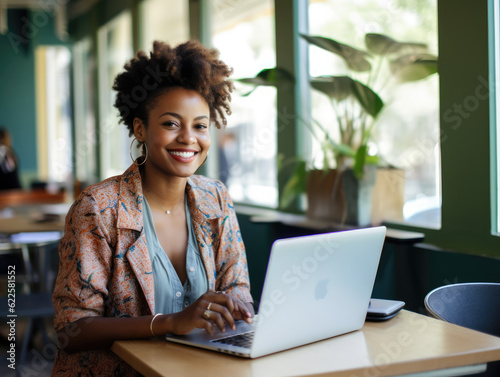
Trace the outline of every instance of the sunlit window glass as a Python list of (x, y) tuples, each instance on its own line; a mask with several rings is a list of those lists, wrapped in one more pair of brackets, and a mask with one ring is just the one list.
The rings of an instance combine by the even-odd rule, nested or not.
[(94, 101), (94, 83), (95, 61), (92, 51), (90, 38), (87, 38), (75, 43), (73, 47), (74, 65), (74, 87), (78, 89), (74, 91), (75, 135), (75, 169), (76, 179), (83, 185), (95, 183), (98, 179), (97, 174), (96, 147), (96, 135)]
[(189, 39), (189, 24), (188, 1), (168, 0), (148, 0), (140, 3), (140, 9), (142, 29), (141, 48), (146, 50), (150, 50), (154, 40), (161, 40), (173, 45), (176, 45)]
[(64, 186), (70, 183), (72, 175), (72, 168), (71, 157), (72, 153), (71, 138), (71, 113), (69, 76), (71, 60), (71, 54), (68, 48), (60, 46), (45, 46), (37, 48), (38, 83), (37, 81), (38, 93), (37, 101), (39, 108), (38, 124), (39, 142), (39, 178), (50, 183), (63, 183)]
[[(390, 74), (383, 78), (385, 66), (373, 65), (370, 73), (351, 71), (340, 57), (312, 45), (310, 51), (310, 76), (332, 75), (337, 76), (348, 75), (364, 83), (370, 82), (370, 87), (378, 93), (385, 105), (374, 123), (370, 153), (378, 155), (386, 165), (404, 169), (405, 189), (404, 221), (411, 224), (438, 229), (441, 224), (441, 215), (439, 115), (439, 79), (437, 74), (413, 82), (399, 83)], [(428, 53), (437, 56), (437, 0), (398, 1), (386, 0), (309, 0), (309, 34), (323, 36), (366, 52), (365, 37), (366, 33), (376, 33), (385, 35), (400, 42), (419, 42), (427, 45)], [(327, 96), (319, 91), (311, 90), (312, 115), (313, 119), (324, 127), (333, 125), (332, 136), (337, 139), (335, 123), (337, 114)], [(323, 162), (321, 152), (310, 156), (317, 167)], [(321, 150), (318, 143), (312, 150), (316, 151)], [(375, 75), (379, 75), (379, 82), (374, 81)], [(336, 111), (352, 111), (341, 108)]]
[[(232, 114), (228, 120), (228, 126), (225, 131), (219, 133), (219, 177), (227, 186), (234, 201), (271, 207), (277, 207), (278, 199), (277, 195), (276, 138), (276, 89), (272, 87), (259, 87), (250, 94), (245, 96), (253, 88), (236, 83), (238, 88), (232, 97)], [(220, 51), (222, 60), (234, 69), (233, 79), (253, 77), (263, 68), (273, 68), (276, 64), (274, 30), (274, 2), (269, 0), (216, 0), (210, 2), (212, 19), (212, 45)]]
[(125, 11), (98, 30), (99, 56), (99, 108), (100, 112), (99, 127), (99, 134), (101, 158), (101, 179), (120, 174), (132, 163), (129, 154), (129, 145), (131, 140), (128, 135), (128, 130), (124, 125), (119, 123), (119, 116), (118, 111), (113, 105), (116, 93), (112, 89), (115, 76), (123, 70), (123, 66), (127, 60), (131, 59), (133, 55), (131, 33), (132, 24), (130, 13)]

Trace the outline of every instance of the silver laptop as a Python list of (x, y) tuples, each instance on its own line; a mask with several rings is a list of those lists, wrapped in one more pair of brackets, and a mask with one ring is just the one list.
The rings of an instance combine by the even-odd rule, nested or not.
[(183, 336), (168, 335), (166, 340), (249, 358), (255, 358), (358, 330), (364, 325), (386, 232), (386, 227), (369, 228), (283, 239), (274, 241), (272, 248), (256, 320), (250, 325), (243, 321), (238, 321), (235, 332), (226, 326), (226, 332), (216, 331), (211, 335), (201, 328)]

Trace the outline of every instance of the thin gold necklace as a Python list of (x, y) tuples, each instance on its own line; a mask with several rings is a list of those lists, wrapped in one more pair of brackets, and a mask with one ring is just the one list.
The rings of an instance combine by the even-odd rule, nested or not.
[(159, 199), (155, 198), (156, 195), (152, 193), (149, 189), (150, 188), (146, 188), (145, 191), (149, 194), (150, 194), (152, 199), (156, 201), (156, 202), (163, 211), (165, 214), (170, 215), (173, 210), (183, 201), (184, 197), (184, 194), (181, 198), (173, 207), (169, 210), (163, 207), (160, 202)]

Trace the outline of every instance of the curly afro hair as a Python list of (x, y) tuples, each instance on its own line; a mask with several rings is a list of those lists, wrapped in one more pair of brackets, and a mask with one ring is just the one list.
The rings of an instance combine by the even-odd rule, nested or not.
[(192, 40), (174, 47), (160, 41), (155, 41), (149, 57), (144, 51), (138, 52), (136, 56), (124, 65), (124, 72), (117, 75), (114, 81), (113, 89), (117, 92), (114, 105), (120, 112), (120, 121), (126, 125), (129, 131), (129, 136), (133, 135), (133, 121), (136, 117), (140, 119), (147, 125), (149, 112), (157, 97), (170, 88), (179, 87), (196, 91), (204, 98), (209, 106), (211, 119), (218, 129), (227, 124), (226, 115), (231, 115), (230, 103), (233, 84), (228, 78), (232, 73), (232, 69), (219, 59), (219, 52), (215, 49), (206, 48), (198, 41)]

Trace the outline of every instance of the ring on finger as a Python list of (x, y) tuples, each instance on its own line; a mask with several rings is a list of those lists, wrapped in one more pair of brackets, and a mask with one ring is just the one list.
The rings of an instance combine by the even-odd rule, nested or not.
[(208, 309), (203, 313), (203, 317), (206, 319), (210, 319), (210, 313), (211, 313)]
[(210, 309), (212, 303), (211, 301), (208, 305), (207, 310), (211, 310)]

